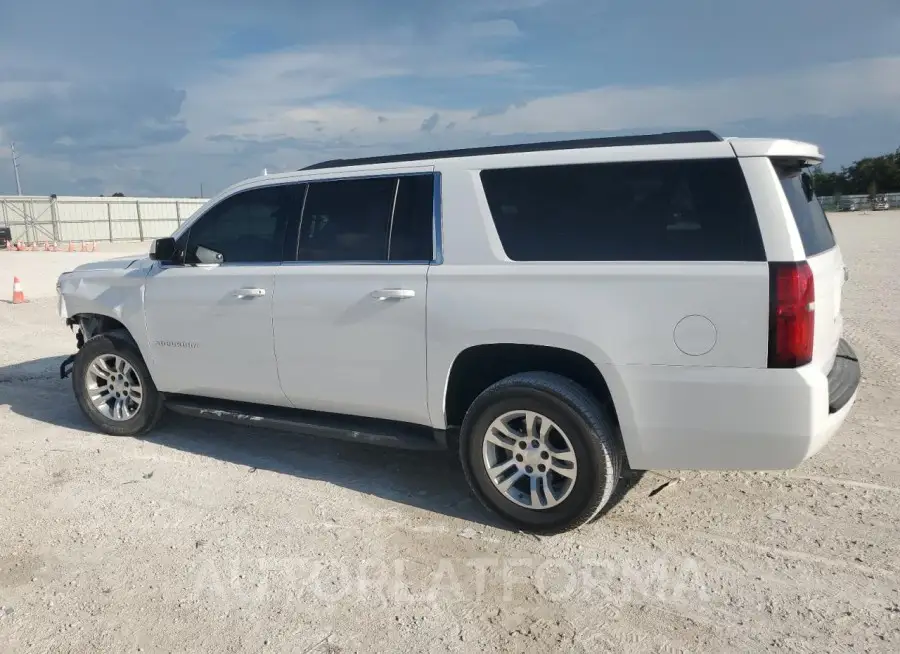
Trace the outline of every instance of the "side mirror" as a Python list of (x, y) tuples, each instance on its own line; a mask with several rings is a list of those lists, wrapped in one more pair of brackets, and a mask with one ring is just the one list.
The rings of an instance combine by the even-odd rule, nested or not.
[(171, 262), (174, 258), (176, 250), (176, 242), (174, 238), (168, 237), (164, 238), (156, 239), (151, 246), (150, 259), (163, 262)]

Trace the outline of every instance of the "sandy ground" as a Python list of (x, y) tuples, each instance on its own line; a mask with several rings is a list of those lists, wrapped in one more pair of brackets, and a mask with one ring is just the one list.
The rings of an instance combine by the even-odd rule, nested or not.
[[(864, 363), (864, 389), (848, 424), (816, 458), (787, 473), (647, 473), (602, 519), (575, 533), (544, 539), (513, 533), (495, 524), (474, 503), (454, 462), (441, 455), (397, 452), (173, 418), (147, 440), (94, 435), (74, 403), (69, 383), (57, 379), (58, 364), (75, 342), (55, 317), (50, 298), (0, 308), (0, 650), (46, 652), (142, 651), (149, 652), (629, 651), (900, 651), (900, 399), (900, 285), (896, 273), (900, 216), (839, 215), (833, 220), (852, 272), (844, 304), (847, 330)], [(28, 282), (40, 287), (40, 262)], [(670, 476), (678, 480), (656, 493)]]

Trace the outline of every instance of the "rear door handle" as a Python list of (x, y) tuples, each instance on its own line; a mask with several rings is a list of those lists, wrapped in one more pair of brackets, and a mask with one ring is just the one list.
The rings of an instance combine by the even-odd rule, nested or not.
[(407, 299), (415, 297), (415, 291), (411, 289), (380, 289), (382, 290), (373, 291), (370, 295), (377, 300), (382, 301), (392, 299)]
[(234, 291), (234, 296), (239, 299), (248, 298), (260, 297), (265, 296), (266, 290), (262, 288), (242, 288)]

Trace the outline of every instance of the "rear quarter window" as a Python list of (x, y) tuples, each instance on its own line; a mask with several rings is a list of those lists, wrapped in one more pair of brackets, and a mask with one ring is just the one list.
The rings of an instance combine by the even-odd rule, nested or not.
[(752, 201), (737, 159), (694, 160), (608, 163), (482, 170), (481, 180), (495, 225), (507, 256), (516, 261), (765, 261), (765, 253)]
[(811, 257), (824, 252), (834, 247), (836, 243), (832, 229), (825, 213), (818, 199), (815, 195), (810, 176), (799, 167), (774, 162), (784, 192), (790, 207), (807, 257)]

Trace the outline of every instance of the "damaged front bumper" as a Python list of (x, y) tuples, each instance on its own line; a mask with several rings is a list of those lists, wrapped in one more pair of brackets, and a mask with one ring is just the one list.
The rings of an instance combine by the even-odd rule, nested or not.
[[(71, 318), (66, 318), (66, 325), (75, 331), (77, 345), (77, 349), (80, 350), (84, 344), (84, 334), (81, 328), (78, 320)], [(65, 359), (60, 366), (60, 378), (65, 379), (71, 374), (77, 354), (76, 352)], [(76, 325), (80, 329), (75, 330)]]
[(63, 361), (60, 366), (60, 379), (66, 379), (70, 375), (74, 366), (74, 364), (77, 354), (72, 354)]
[(71, 274), (70, 272), (63, 272), (58, 278), (56, 284), (57, 308), (57, 313), (60, 318), (68, 319), (69, 317), (64, 294), (63, 293), (63, 285), (65, 278)]

